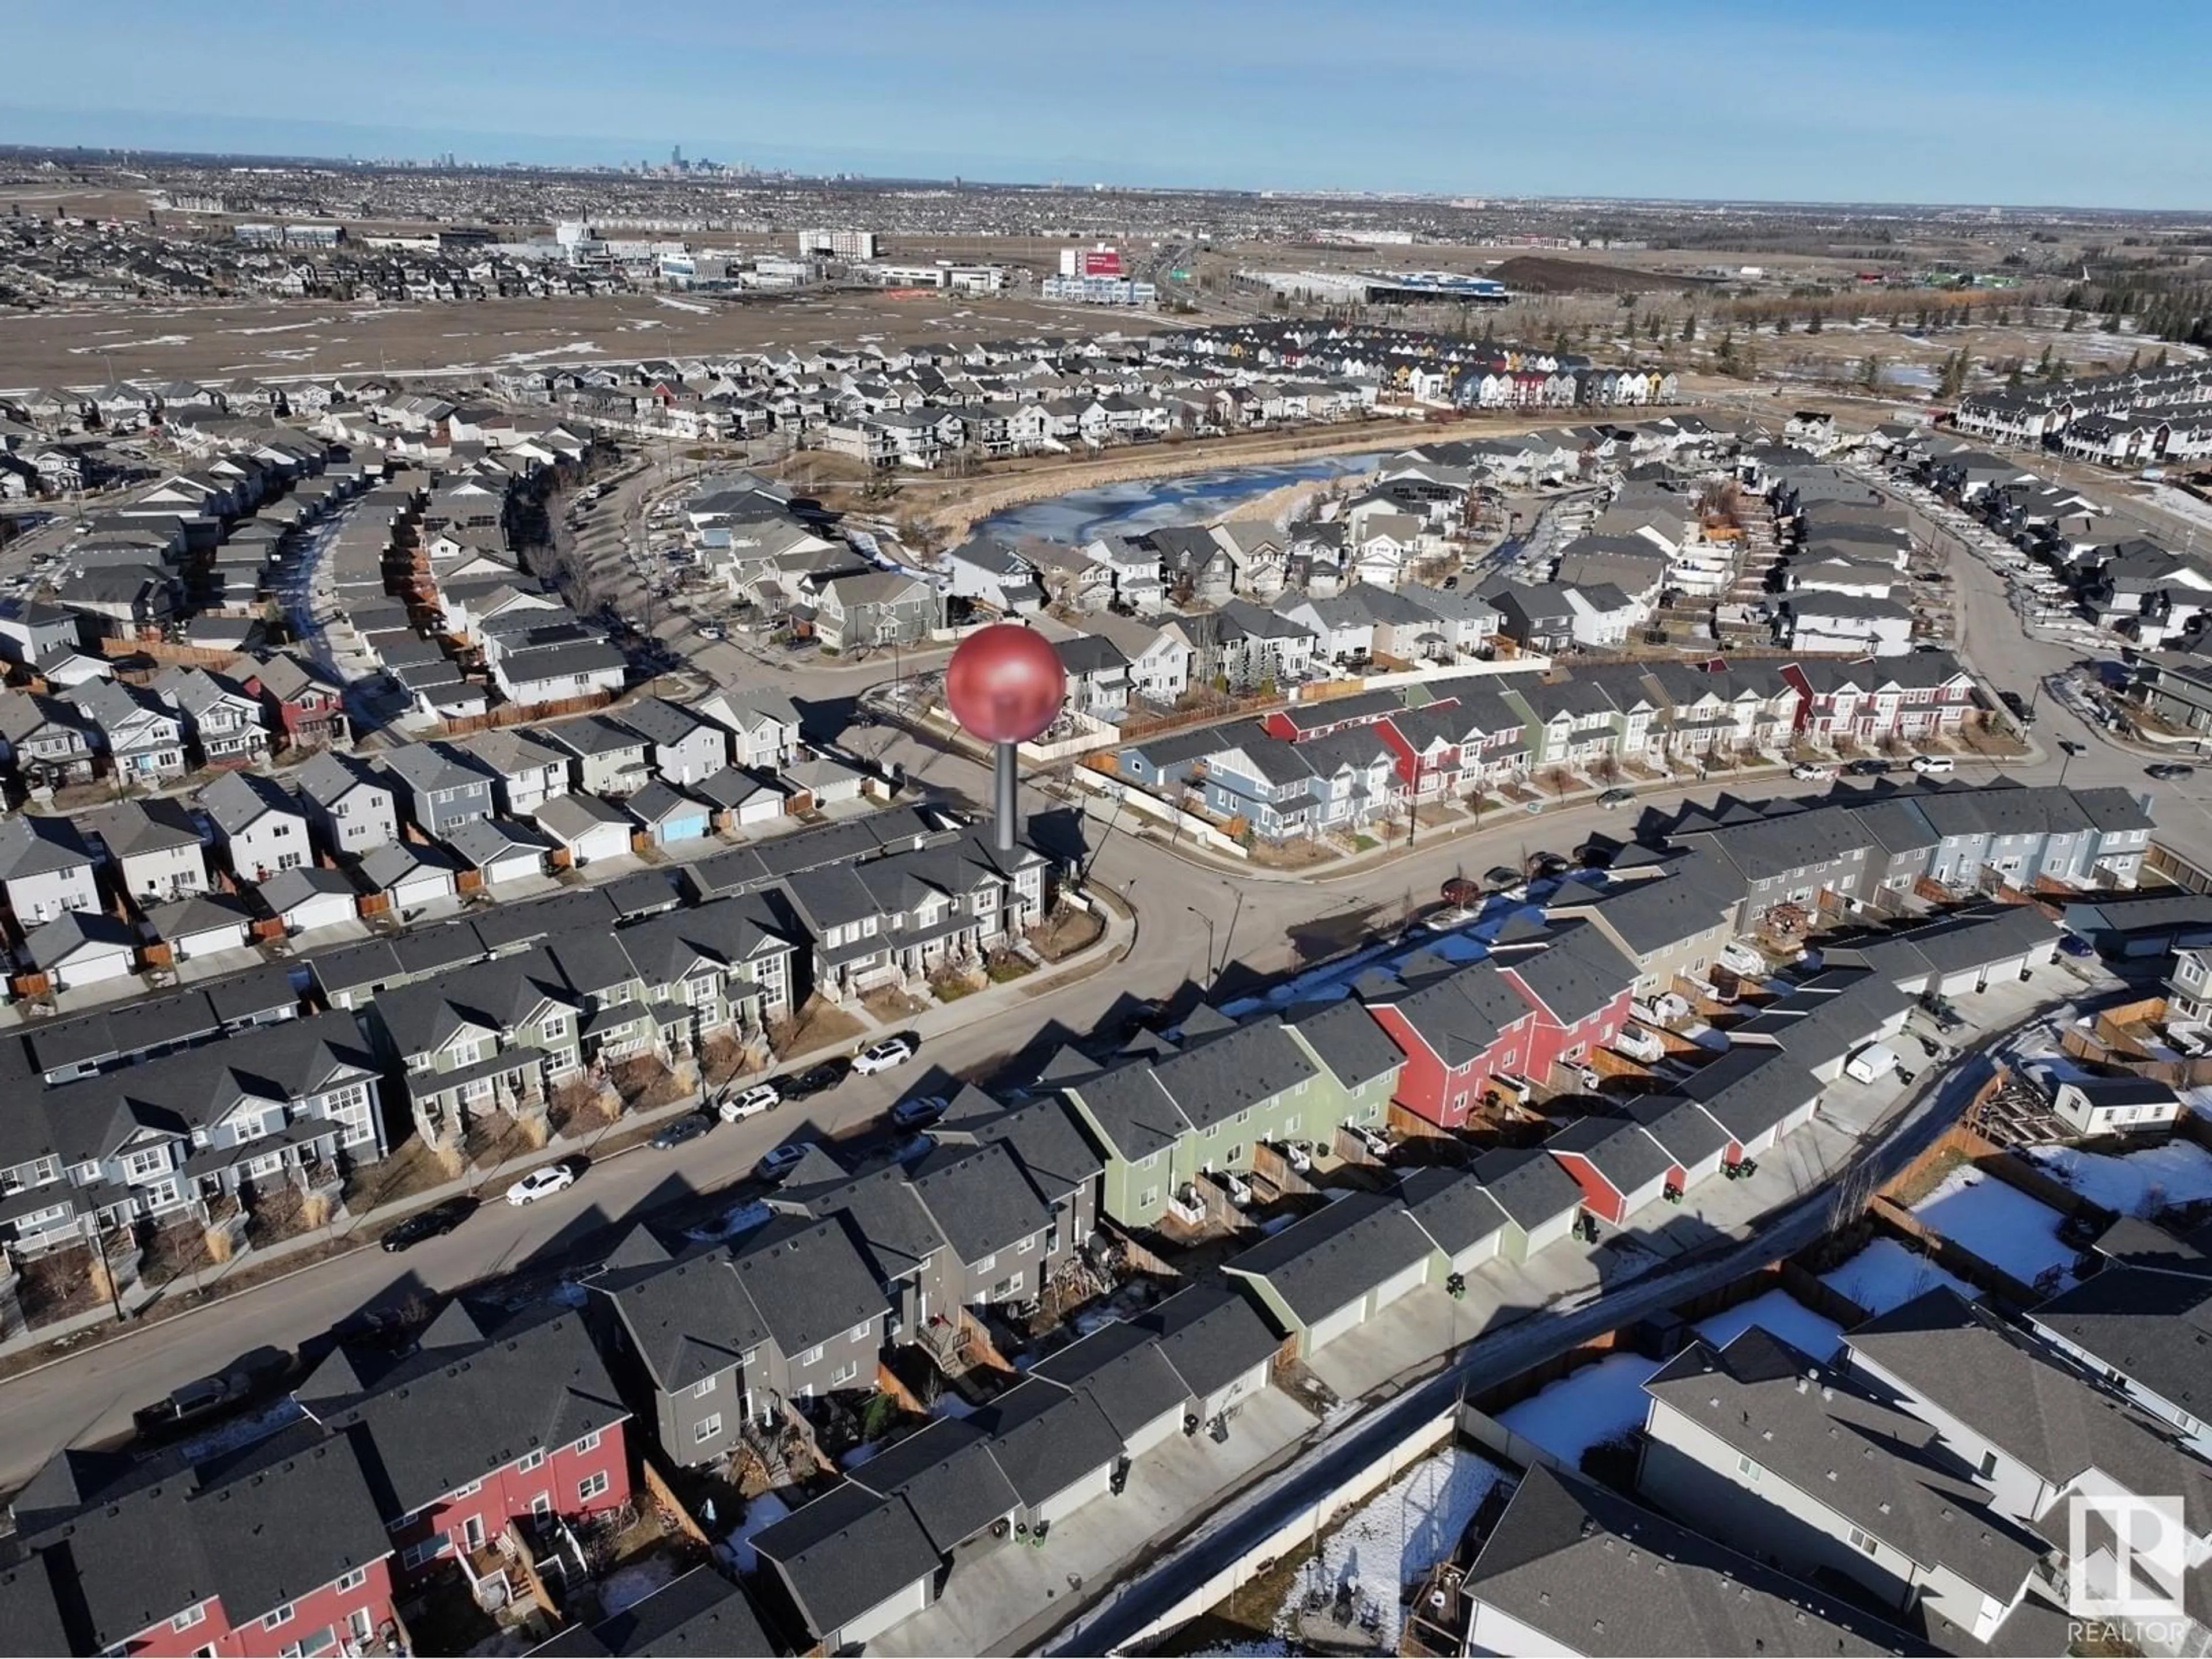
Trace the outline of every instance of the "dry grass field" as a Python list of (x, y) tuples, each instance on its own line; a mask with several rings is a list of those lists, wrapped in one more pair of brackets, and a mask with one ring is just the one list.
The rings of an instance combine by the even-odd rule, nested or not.
[(640, 295), (388, 307), (368, 301), (250, 300), (218, 304), (120, 306), (0, 314), (0, 389), (101, 385), (112, 377), (235, 382), (340, 373), (463, 374), (530, 362), (620, 361), (870, 341), (967, 340), (1037, 333), (1071, 334), (1152, 330), (1159, 321), (1148, 313), (1116, 313), (999, 296), (941, 295), (902, 301), (871, 295), (720, 300), (710, 296)]

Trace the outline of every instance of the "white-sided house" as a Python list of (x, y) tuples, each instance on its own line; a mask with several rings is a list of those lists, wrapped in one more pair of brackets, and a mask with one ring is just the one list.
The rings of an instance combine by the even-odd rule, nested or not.
[(2142, 1133), (2170, 1129), (2183, 1111), (2182, 1101), (2172, 1087), (2153, 1079), (2130, 1077), (2098, 1077), (2059, 1082), (2052, 1095), (2052, 1111), (2076, 1134), (2084, 1138)]
[(789, 699), (768, 690), (722, 689), (691, 705), (697, 714), (723, 727), (730, 735), (730, 765), (772, 771), (789, 763), (796, 756), (801, 734), (799, 713)]
[(1995, 1511), (1986, 1492), (1941, 1451), (1934, 1428), (1863, 1392), (1843, 1374), (1754, 1325), (1721, 1350), (1694, 1341), (1644, 1384), (1648, 1403), (1636, 1486), (1670, 1513), (1697, 1516), (1700, 1530), (1740, 1549), (1753, 1550), (1796, 1576), (1841, 1575), (1887, 1607), (1939, 1613), (1976, 1642), (1988, 1642), (2034, 1583), (2050, 1543)]
[(324, 750), (313, 756), (293, 775), (303, 806), (326, 850), (337, 854), (362, 854), (398, 839), (398, 821), (396, 793), (380, 774), (357, 758)]
[(654, 772), (667, 784), (685, 787), (723, 769), (729, 762), (730, 734), (720, 726), (692, 709), (660, 698), (647, 698), (623, 705), (618, 714), (622, 724), (647, 738), (651, 746), (650, 763)]
[(166, 796), (99, 807), (78, 816), (77, 825), (113, 873), (118, 886), (141, 903), (159, 902), (207, 890), (209, 883), (204, 847), (198, 828), (181, 803)]
[(1838, 593), (1805, 592), (1788, 593), (1780, 603), (1776, 630), (1778, 641), (1796, 651), (1881, 657), (1905, 655), (1911, 651), (1913, 620), (1911, 610), (1887, 598), (1860, 598)]
[(307, 813), (297, 799), (273, 779), (254, 772), (230, 772), (202, 790), (199, 803), (213, 823), (233, 872), (242, 881), (255, 881), (313, 861)]
[(630, 852), (631, 821), (622, 810), (593, 795), (576, 793), (548, 801), (538, 811), (535, 822), (564, 849), (572, 867), (583, 868), (595, 862), (622, 856)]
[(134, 930), (115, 917), (89, 910), (65, 910), (52, 920), (27, 932), (22, 952), (34, 970), (46, 975), (57, 992), (128, 977), (136, 970), (137, 950)]
[(229, 894), (214, 893), (192, 896), (148, 908), (146, 921), (157, 939), (169, 947), (174, 961), (182, 961), (246, 946), (250, 941), (251, 913), (243, 902)]
[(69, 911), (97, 911), (100, 907), (94, 876), (94, 859), (71, 820), (65, 817), (24, 814), (0, 817), (0, 882), (19, 927), (27, 932)]
[(789, 795), (769, 776), (728, 767), (702, 781), (692, 792), (709, 805), (719, 827), (743, 830), (773, 822), (787, 812)]
[(259, 896), (283, 924), (288, 935), (295, 935), (352, 921), (358, 915), (357, 893), (350, 882), (340, 871), (309, 865), (278, 873), (258, 887)]

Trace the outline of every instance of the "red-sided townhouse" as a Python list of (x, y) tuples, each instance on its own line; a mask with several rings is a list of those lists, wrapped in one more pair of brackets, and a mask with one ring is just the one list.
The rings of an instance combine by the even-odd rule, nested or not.
[(1444, 1127), (1463, 1127), (1471, 1110), (1480, 1109), (1494, 1077), (1520, 1073), (1532, 1045), (1538, 1013), (1493, 964), (1484, 960), (1424, 979), (1362, 987), (1360, 994), (1372, 1017), (1407, 1057), (1392, 1099), (1402, 1108)]
[(262, 702), (266, 723), (277, 733), (281, 747), (288, 750), (329, 746), (343, 739), (347, 726), (342, 689), (297, 655), (278, 652), (264, 659), (243, 678), (244, 689)]
[(380, 1498), (402, 1582), (422, 1575), (445, 1556), (493, 1549), (511, 1522), (524, 1527), (620, 1508), (632, 1493), (625, 1428), (630, 1414), (577, 1315), (527, 1316), (488, 1328), (457, 1300), (426, 1328), (414, 1352), (380, 1363), (346, 1348), (336, 1349), (295, 1393), (311, 1418), (330, 1429), (368, 1435), (383, 1480)]
[(17, 1559), (0, 1577), (0, 1650), (13, 1654), (108, 1654), (159, 1658), (279, 1659), (279, 1656), (397, 1650), (392, 1547), (380, 1506), (373, 1451), (364, 1442), (301, 1423), (252, 1447), (193, 1465), (173, 1455), (138, 1462), (125, 1453), (62, 1452), (13, 1499)]
[(1596, 928), (1579, 922), (1553, 929), (1528, 945), (1500, 946), (1490, 959), (1420, 977), (1360, 986), (1360, 994), (1370, 1013), (1407, 1056), (1394, 1099), (1402, 1108), (1444, 1127), (1461, 1127), (1501, 1076), (1550, 1082), (1556, 1065), (1578, 1063), (1592, 1050), (1613, 1042), (1628, 1018), (1635, 964)]
[(1538, 1081), (1551, 1082), (1554, 1066), (1583, 1062), (1593, 1050), (1611, 1044), (1628, 1021), (1632, 989), (1639, 969), (1601, 929), (1587, 922), (1574, 921), (1553, 928), (1534, 945), (1499, 953), (1498, 970), (1539, 1012), (1522, 1073)]

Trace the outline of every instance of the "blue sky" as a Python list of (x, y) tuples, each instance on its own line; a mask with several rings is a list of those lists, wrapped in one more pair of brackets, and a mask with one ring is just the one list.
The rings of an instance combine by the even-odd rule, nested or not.
[(2053, 0), (1964, 7), (1869, 0), (1824, 8), (1784, 0), (1588, 0), (1543, 9), (1476, 0), (1124, 0), (1102, 6), (987, 1), (544, 0), (494, 8), (461, 0), (306, 1), (246, 9), (198, 0), (11, 0), (6, 39), (13, 73), (0, 81), (0, 142), (374, 156), (455, 152), (465, 160), (597, 162), (687, 155), (815, 171), (1002, 179), (1528, 194), (2212, 208), (2212, 116), (2200, 85), (2212, 42), (2212, 5), (2149, 0), (2109, 25)]

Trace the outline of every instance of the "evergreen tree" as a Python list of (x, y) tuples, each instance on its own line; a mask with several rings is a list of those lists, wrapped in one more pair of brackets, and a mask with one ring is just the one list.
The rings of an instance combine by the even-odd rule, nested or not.
[(2006, 384), (2008, 388), (2016, 389), (2022, 386), (2023, 377), (2022, 365), (2016, 358), (2012, 363), (2007, 375)]
[(1810, 315), (1806, 325), (1806, 331), (1809, 334), (1820, 334), (1823, 328), (1822, 313), (1815, 309)]
[(2067, 313), (2061, 332), (2071, 332), (2075, 331), (2081, 315), (2079, 312), (2069, 308)]
[(2124, 372), (2131, 374), (2138, 371), (2141, 357), (2141, 352), (2139, 349), (2131, 352)]
[(1869, 392), (1877, 391), (1881, 384), (1883, 365), (1881, 357), (1876, 354), (1870, 354), (1863, 360), (1860, 367), (1858, 382), (1862, 388)]
[(1737, 347), (1733, 328), (1729, 326), (1724, 331), (1717, 347), (1716, 358), (1717, 366), (1724, 373), (1734, 374), (1738, 370)]
[(2039, 377), (2047, 380), (2051, 378), (2054, 362), (2054, 354), (2051, 347), (2047, 342), (2035, 368)]
[(1957, 398), (1963, 391), (1968, 367), (1966, 351), (1962, 348), (1951, 353), (1945, 359), (1942, 368), (1937, 390), (1938, 399), (1949, 400)]
[(1787, 335), (1790, 330), (1790, 319), (1786, 313), (1778, 316), (1774, 324), (1774, 331), (1778, 336)]
[(1694, 341), (1697, 336), (1697, 321), (1694, 311), (1686, 313), (1681, 326), (1680, 337), (1684, 343)]
[(2168, 360), (2168, 352), (2162, 347), (2155, 356), (2151, 365), (2153, 371), (2162, 370), (2166, 368)]

